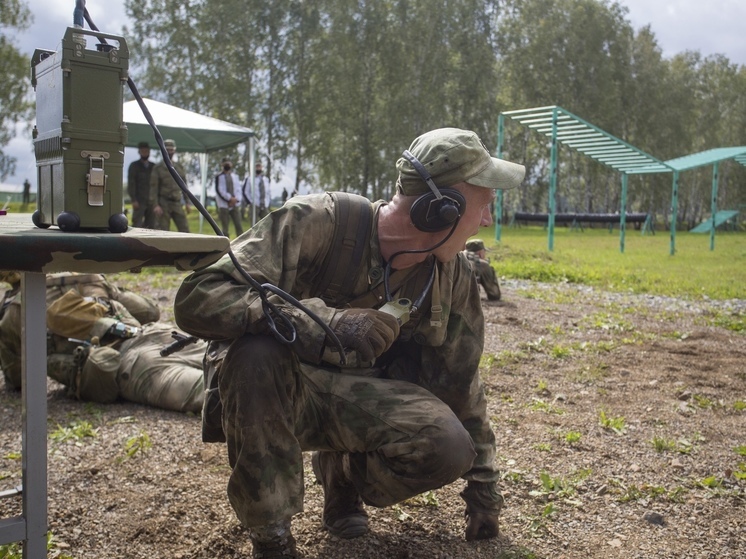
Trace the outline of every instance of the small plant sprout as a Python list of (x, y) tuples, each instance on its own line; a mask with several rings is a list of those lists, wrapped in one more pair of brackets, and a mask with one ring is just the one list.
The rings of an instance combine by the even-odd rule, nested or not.
[(571, 493), (571, 488), (565, 479), (561, 477), (552, 478), (547, 472), (541, 472), (540, 477), (543, 490), (547, 493), (554, 492), (560, 494), (567, 494), (569, 490)]
[(519, 483), (523, 481), (524, 476), (523, 472), (518, 471), (514, 470), (509, 471), (505, 472), (501, 475), (501, 479), (508, 482), (513, 483)]
[(570, 431), (564, 435), (564, 438), (567, 443), (571, 445), (578, 443), (582, 437), (582, 433), (575, 431)]
[(739, 463), (736, 470), (733, 471), (732, 474), (735, 479), (740, 481), (745, 480), (746, 480), (746, 464), (743, 463)]
[(551, 444), (547, 443), (538, 443), (533, 447), (537, 450), (541, 452), (551, 452)]
[(548, 386), (547, 382), (543, 379), (539, 379), (535, 391), (537, 394), (544, 395), (548, 393), (549, 393)]
[(626, 425), (626, 421), (624, 417), (614, 417), (608, 416), (604, 410), (600, 410), (599, 415), (599, 420), (601, 427), (607, 430), (610, 430), (618, 434), (623, 434)]
[(411, 516), (398, 504), (394, 504), (391, 508), (396, 519), (402, 522), (406, 521), (411, 519)]
[(735, 411), (741, 412), (745, 410), (746, 410), (746, 402), (741, 400), (738, 400), (733, 403), (733, 407)]
[(90, 422), (83, 420), (76, 420), (66, 427), (61, 426), (58, 424), (56, 429), (50, 434), (50, 438), (57, 443), (62, 443), (71, 440), (79, 442), (85, 438), (93, 438), (98, 434), (98, 429), (94, 428)]
[(672, 440), (661, 437), (655, 436), (650, 442), (657, 453), (662, 453), (666, 451), (672, 451), (676, 449), (676, 442)]
[(713, 475), (714, 476), (709, 476), (699, 481), (698, 484), (700, 487), (710, 489), (719, 489), (722, 485), (722, 481)]
[(568, 358), (571, 354), (571, 348), (569, 347), (558, 344), (555, 344), (551, 349), (551, 354), (553, 358), (560, 359)]
[(426, 491), (422, 493), (404, 501), (405, 504), (409, 506), (420, 507), (439, 507), (439, 502), (436, 493), (433, 491)]
[(534, 398), (532, 403), (528, 405), (528, 408), (534, 411), (540, 411), (545, 413), (552, 414), (562, 415), (564, 412), (564, 410), (560, 408), (546, 402), (540, 399)]
[(741, 445), (737, 446), (733, 449), (736, 454), (746, 457), (746, 445)]
[(125, 458), (131, 458), (139, 453), (144, 454), (153, 446), (149, 436), (146, 432), (142, 431), (140, 433), (130, 438), (125, 442), (124, 449)]
[(692, 398), (698, 407), (703, 409), (707, 409), (715, 407), (718, 403), (705, 396), (697, 394), (693, 394)]

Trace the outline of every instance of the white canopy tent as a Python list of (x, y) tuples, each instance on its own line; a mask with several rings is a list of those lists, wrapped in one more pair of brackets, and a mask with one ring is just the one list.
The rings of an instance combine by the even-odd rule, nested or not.
[[(251, 176), (249, 169), (254, 169), (255, 151), (255, 133), (247, 128), (150, 99), (143, 100), (163, 138), (174, 139), (179, 151), (199, 154), (201, 177), (201, 203), (205, 204), (208, 177), (207, 158), (208, 153), (226, 149), (246, 141), (249, 158), (246, 176)], [(137, 102), (133, 100), (123, 104), (123, 119), (128, 129), (127, 147), (137, 147), (138, 143), (145, 141), (153, 145), (155, 141), (154, 133)], [(200, 233), (202, 230), (202, 217), (200, 217)], [(252, 200), (255, 196), (252, 181)]]

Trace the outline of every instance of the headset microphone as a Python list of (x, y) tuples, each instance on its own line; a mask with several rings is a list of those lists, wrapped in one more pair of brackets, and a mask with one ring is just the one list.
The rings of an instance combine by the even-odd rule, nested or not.
[(410, 151), (404, 150), (403, 155), (412, 165), (431, 191), (417, 198), (410, 209), (410, 216), (413, 223), (419, 230), (426, 232), (435, 232), (444, 230), (454, 225), (463, 213), (466, 205), (463, 195), (455, 189), (446, 188), (438, 189), (430, 174), (421, 162)]

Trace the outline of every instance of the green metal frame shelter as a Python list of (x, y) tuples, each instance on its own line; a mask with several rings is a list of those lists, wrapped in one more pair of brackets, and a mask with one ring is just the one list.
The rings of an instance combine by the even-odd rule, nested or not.
[[(746, 146), (726, 147), (716, 148), (665, 161), (666, 165), (672, 168), (674, 176), (673, 183), (671, 233), (671, 240), (670, 253), (675, 254), (675, 230), (678, 202), (678, 177), (680, 172), (708, 165), (713, 165), (712, 182), (711, 207), (710, 250), (714, 250), (718, 211), (717, 202), (719, 175), (719, 163), (728, 160), (734, 160), (746, 168)], [(644, 168), (636, 172), (642, 173), (647, 172)]]
[[(505, 120), (509, 119), (550, 138), (551, 146), (548, 233), (548, 248), (551, 252), (554, 247), (554, 231), (556, 207), (555, 197), (558, 177), (558, 153), (559, 145), (564, 145), (603, 164), (620, 172), (622, 179), (622, 186), (620, 216), (620, 251), (624, 253), (626, 228), (627, 180), (628, 174), (674, 172), (674, 167), (646, 153), (558, 106), (541, 107), (503, 112), (499, 115), (498, 128), (497, 157), (501, 157), (505, 130)], [(500, 241), (503, 194), (499, 189), (496, 202), (496, 240)]]

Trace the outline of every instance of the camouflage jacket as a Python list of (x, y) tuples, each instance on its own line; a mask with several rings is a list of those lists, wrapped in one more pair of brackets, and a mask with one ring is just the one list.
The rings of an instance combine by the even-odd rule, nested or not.
[[(483, 388), (478, 372), (483, 347), (484, 323), (478, 287), (466, 257), (459, 255), (446, 264), (438, 263), (432, 290), (421, 307), (404, 326), (399, 339), (375, 364), (385, 377), (402, 379), (419, 384), (447, 403), (472, 435), (478, 454), (472, 469), (463, 478), (483, 482), (496, 481), (494, 435), (489, 425)], [(365, 247), (364, 266), (356, 272), (354, 296), (346, 301), (324, 302), (318, 286), (323, 275), (321, 268), (333, 243), (335, 214), (332, 197), (327, 194), (294, 197), (247, 232), (232, 242), (232, 249), (240, 265), (259, 283), (270, 283), (293, 295), (328, 324), (337, 310), (352, 302), (352, 306), (380, 307), (384, 302), (382, 277), (383, 265), (377, 237), (377, 212), (385, 202), (375, 202), (369, 245)], [(234, 339), (246, 333), (269, 334), (260, 298), (235, 269), (227, 255), (214, 264), (187, 277), (177, 293), (174, 310), (177, 323), (184, 331), (208, 340)], [(295, 323), (298, 338), (293, 347), (301, 360), (310, 363), (321, 363), (326, 335), (323, 329), (304, 313), (272, 294), (269, 298)], [(390, 284), (395, 296), (417, 300), (427, 279), (433, 258), (407, 271), (392, 274)], [(349, 358), (351, 368), (371, 366)], [(368, 299), (368, 305), (355, 304), (358, 296)], [(396, 274), (408, 276), (397, 281)]]
[[(150, 202), (153, 206), (158, 205), (166, 205), (170, 202), (181, 202), (183, 194), (176, 181), (174, 180), (164, 162), (159, 162), (152, 170), (150, 177)], [(186, 176), (183, 166), (178, 162), (172, 161), (174, 168), (181, 177), (186, 181)]]

